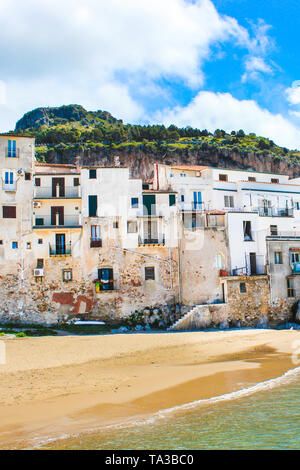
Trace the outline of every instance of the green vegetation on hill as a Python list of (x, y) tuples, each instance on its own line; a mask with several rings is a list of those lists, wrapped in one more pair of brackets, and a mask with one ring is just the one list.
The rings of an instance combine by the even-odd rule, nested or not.
[(124, 147), (139, 146), (154, 151), (161, 151), (181, 149), (191, 149), (215, 152), (227, 150), (242, 154), (251, 152), (279, 159), (283, 158), (292, 162), (300, 162), (300, 153), (295, 150), (291, 150), (278, 146), (270, 139), (257, 136), (253, 133), (246, 135), (243, 130), (227, 133), (223, 130), (217, 129), (214, 133), (189, 127), (179, 128), (174, 125), (167, 127), (163, 125), (134, 125), (128, 124), (124, 125), (122, 121), (115, 118), (108, 112), (102, 111), (86, 111), (81, 105), (69, 105), (56, 108), (38, 108), (25, 114), (16, 124), (16, 130), (19, 134), (34, 135), (36, 139), (36, 151), (38, 160), (47, 160), (47, 155), (53, 150), (61, 154), (70, 150), (76, 152), (86, 150), (96, 150), (102, 148), (112, 148), (116, 149)]

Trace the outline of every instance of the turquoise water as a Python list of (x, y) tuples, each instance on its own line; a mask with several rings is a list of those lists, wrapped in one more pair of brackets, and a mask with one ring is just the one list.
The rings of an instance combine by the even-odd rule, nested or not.
[(209, 402), (203, 402), (187, 407), (160, 413), (147, 421), (133, 425), (121, 427), (114, 427), (86, 435), (80, 438), (63, 441), (52, 447), (62, 449), (97, 449), (122, 450), (143, 449), (147, 450), (162, 449), (168, 450), (219, 449), (300, 449), (300, 374), (289, 374), (281, 380), (269, 381), (258, 385), (249, 392), (235, 393), (219, 398), (219, 401)]

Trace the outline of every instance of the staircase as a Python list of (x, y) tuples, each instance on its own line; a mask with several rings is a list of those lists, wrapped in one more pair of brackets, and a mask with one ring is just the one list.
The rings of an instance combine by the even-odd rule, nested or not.
[(211, 322), (211, 315), (209, 305), (205, 304), (201, 304), (192, 307), (189, 311), (180, 318), (172, 325), (167, 329), (170, 331), (189, 330), (193, 330), (210, 327)]

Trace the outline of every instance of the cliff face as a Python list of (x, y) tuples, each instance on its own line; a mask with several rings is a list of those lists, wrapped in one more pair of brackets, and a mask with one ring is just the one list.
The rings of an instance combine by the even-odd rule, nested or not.
[(153, 163), (156, 162), (167, 164), (203, 165), (234, 169), (240, 169), (283, 174), (287, 174), (291, 177), (296, 177), (300, 176), (300, 168), (299, 164), (291, 162), (285, 159), (281, 159), (249, 153), (243, 155), (229, 150), (224, 150), (220, 152), (205, 151), (194, 149), (178, 149), (164, 152), (154, 151), (141, 147), (136, 147), (132, 146), (118, 149), (97, 149), (97, 151), (88, 150), (75, 152), (66, 150), (61, 154), (54, 151), (48, 155), (47, 161), (53, 163), (76, 163), (81, 165), (107, 167), (108, 166), (114, 166), (114, 157), (119, 156), (122, 166), (130, 168), (132, 177), (147, 179), (153, 177)]

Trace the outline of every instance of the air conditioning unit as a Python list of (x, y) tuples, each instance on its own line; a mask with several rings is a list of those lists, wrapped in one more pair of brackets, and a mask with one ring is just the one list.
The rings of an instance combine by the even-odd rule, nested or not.
[(42, 205), (43, 204), (39, 201), (34, 201), (33, 203), (33, 207), (36, 208), (40, 208)]
[(20, 176), (24, 176), (25, 173), (23, 169), (19, 169), (18, 171), (17, 169), (17, 175)]
[(36, 277), (40, 277), (44, 276), (44, 269), (40, 268), (41, 269), (34, 269), (34, 276)]

